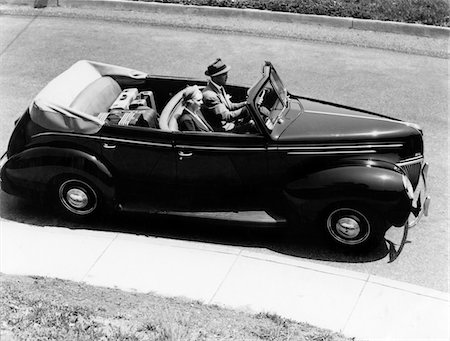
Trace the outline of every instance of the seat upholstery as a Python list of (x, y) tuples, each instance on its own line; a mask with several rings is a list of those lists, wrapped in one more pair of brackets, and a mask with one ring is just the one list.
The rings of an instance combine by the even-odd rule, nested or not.
[(181, 101), (184, 89), (173, 96), (166, 105), (163, 109), (159, 121), (159, 126), (161, 130), (166, 131), (178, 131), (178, 124), (175, 118), (175, 121), (171, 119), (173, 116), (175, 108), (181, 107)]
[(180, 102), (177, 104), (172, 112), (168, 125), (170, 130), (173, 131), (179, 131), (178, 124), (178, 119), (181, 115), (184, 109), (181, 103), (181, 99), (180, 98)]
[(120, 94), (122, 90), (118, 83), (115, 80), (108, 76), (104, 76), (99, 78), (90, 84), (79, 93), (70, 105), (70, 107), (87, 114), (96, 116), (98, 114), (102, 112), (107, 112), (112, 104)]

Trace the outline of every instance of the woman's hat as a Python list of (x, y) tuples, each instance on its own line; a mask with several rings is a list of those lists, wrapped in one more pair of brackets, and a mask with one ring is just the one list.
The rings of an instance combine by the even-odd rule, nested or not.
[(218, 58), (215, 62), (208, 66), (207, 70), (205, 71), (205, 75), (209, 76), (210, 77), (218, 76), (219, 75), (227, 72), (232, 68), (224, 64), (220, 58)]

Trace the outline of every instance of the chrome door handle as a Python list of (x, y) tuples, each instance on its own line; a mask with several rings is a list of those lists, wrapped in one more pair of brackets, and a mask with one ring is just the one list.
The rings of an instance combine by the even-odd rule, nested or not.
[(193, 153), (191, 152), (178, 151), (178, 155), (181, 157), (189, 157), (193, 155)]
[(117, 146), (113, 144), (103, 143), (103, 147), (106, 149), (115, 149), (116, 147)]

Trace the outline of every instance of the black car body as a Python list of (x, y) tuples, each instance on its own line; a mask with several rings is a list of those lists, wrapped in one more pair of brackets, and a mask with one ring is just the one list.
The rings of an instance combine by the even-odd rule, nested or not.
[(6, 153), (2, 159), (1, 184), (4, 191), (22, 197), (52, 197), (67, 214), (79, 217), (89, 216), (106, 206), (120, 210), (183, 215), (238, 222), (254, 222), (262, 224), (282, 224), (290, 220), (321, 227), (334, 242), (347, 247), (364, 247), (379, 242), (389, 226), (415, 225), (428, 208), (430, 199), (426, 194), (427, 165), (424, 161), (423, 131), (416, 125), (367, 111), (294, 95), (287, 91), (271, 63), (265, 62), (261, 78), (250, 88), (230, 85), (227, 89), (235, 101), (246, 100), (254, 129), (244, 134), (216, 132), (178, 132), (176, 120), (182, 109), (180, 96), (187, 85), (205, 86), (206, 81), (149, 75), (145, 73), (111, 65), (86, 61), (80, 61), (53, 80), (42, 90), (17, 122)]

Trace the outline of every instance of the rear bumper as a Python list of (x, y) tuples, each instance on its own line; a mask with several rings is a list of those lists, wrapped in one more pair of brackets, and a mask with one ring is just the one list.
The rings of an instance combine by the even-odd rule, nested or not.
[(424, 163), (421, 169), (421, 173), (420, 175), (419, 182), (414, 193), (414, 197), (412, 203), (412, 207), (410, 215), (408, 219), (408, 227), (410, 228), (415, 226), (419, 222), (423, 215), (428, 216), (429, 208), (431, 200), (427, 193), (427, 178), (429, 166), (428, 163)]

